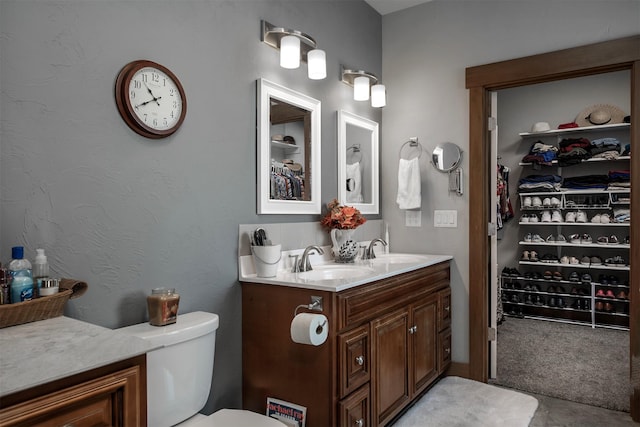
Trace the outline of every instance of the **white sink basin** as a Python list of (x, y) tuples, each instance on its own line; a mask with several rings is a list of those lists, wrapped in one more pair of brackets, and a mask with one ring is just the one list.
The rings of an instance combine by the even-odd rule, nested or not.
[(339, 280), (342, 279), (355, 279), (375, 274), (375, 270), (371, 268), (362, 266), (333, 264), (331, 265), (324, 265), (314, 266), (312, 271), (302, 272), (298, 273), (298, 278), (307, 281)]
[(429, 260), (429, 255), (413, 254), (390, 253), (388, 254), (376, 254), (376, 258), (369, 260), (375, 264), (400, 264), (419, 263), (424, 262)]

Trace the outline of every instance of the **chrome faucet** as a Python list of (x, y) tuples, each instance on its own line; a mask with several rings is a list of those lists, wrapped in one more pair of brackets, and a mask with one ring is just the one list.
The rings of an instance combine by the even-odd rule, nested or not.
[(368, 247), (364, 250), (363, 259), (366, 260), (371, 259), (375, 259), (376, 257), (374, 250), (374, 247), (376, 243), (382, 243), (383, 246), (387, 246), (387, 242), (384, 240), (380, 238), (376, 238), (372, 240), (371, 241)]
[(316, 251), (320, 255), (324, 254), (323, 249), (316, 245), (311, 245), (306, 247), (299, 261), (297, 255), (291, 257), (295, 257), (294, 263), (293, 267), (292, 272), (302, 272), (311, 271), (312, 267), (309, 260), (309, 256), (312, 251)]

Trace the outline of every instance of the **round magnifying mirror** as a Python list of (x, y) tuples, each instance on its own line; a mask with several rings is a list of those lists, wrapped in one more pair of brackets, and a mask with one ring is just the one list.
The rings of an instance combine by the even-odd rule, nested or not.
[(461, 155), (462, 153), (460, 149), (456, 144), (450, 142), (446, 142), (437, 145), (432, 154), (432, 163), (439, 171), (446, 172), (453, 170), (458, 167), (461, 160)]

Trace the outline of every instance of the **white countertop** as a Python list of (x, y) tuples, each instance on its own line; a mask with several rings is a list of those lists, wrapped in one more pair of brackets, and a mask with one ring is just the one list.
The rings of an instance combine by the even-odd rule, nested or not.
[[(326, 254), (331, 251), (325, 250), (325, 256), (311, 255), (311, 263), (316, 271), (333, 269), (337, 270), (358, 269), (357, 277), (335, 278), (326, 278), (318, 280), (311, 275), (305, 275), (305, 273), (291, 273), (292, 261), (288, 258), (289, 253), (283, 253), (276, 277), (258, 277), (255, 271), (252, 256), (241, 256), (239, 264), (239, 281), (244, 282), (268, 284), (308, 289), (321, 290), (332, 292), (338, 292), (353, 288), (361, 285), (451, 260), (453, 256), (447, 255), (417, 254), (406, 254), (396, 253), (379, 255), (376, 260), (357, 261), (352, 264), (339, 264), (331, 261)], [(327, 277), (331, 276), (330, 272)]]
[(151, 344), (141, 339), (113, 330), (63, 316), (0, 329), (0, 396), (6, 395), (126, 359), (144, 354), (151, 349)]

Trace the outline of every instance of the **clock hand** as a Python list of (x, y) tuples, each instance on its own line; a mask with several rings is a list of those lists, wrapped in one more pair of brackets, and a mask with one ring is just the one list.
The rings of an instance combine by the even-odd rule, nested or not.
[(144, 83), (146, 88), (149, 93), (153, 98), (153, 102), (154, 100), (158, 105), (158, 106), (160, 105), (158, 101), (156, 101), (162, 97), (156, 98), (152, 92), (151, 90), (146, 83), (145, 81)]
[(155, 98), (154, 96), (154, 99), (146, 101), (142, 103), (135, 106), (136, 110), (139, 106), (140, 107), (155, 101), (156, 102), (157, 102), (159, 106), (158, 100), (162, 98), (162, 97)]

